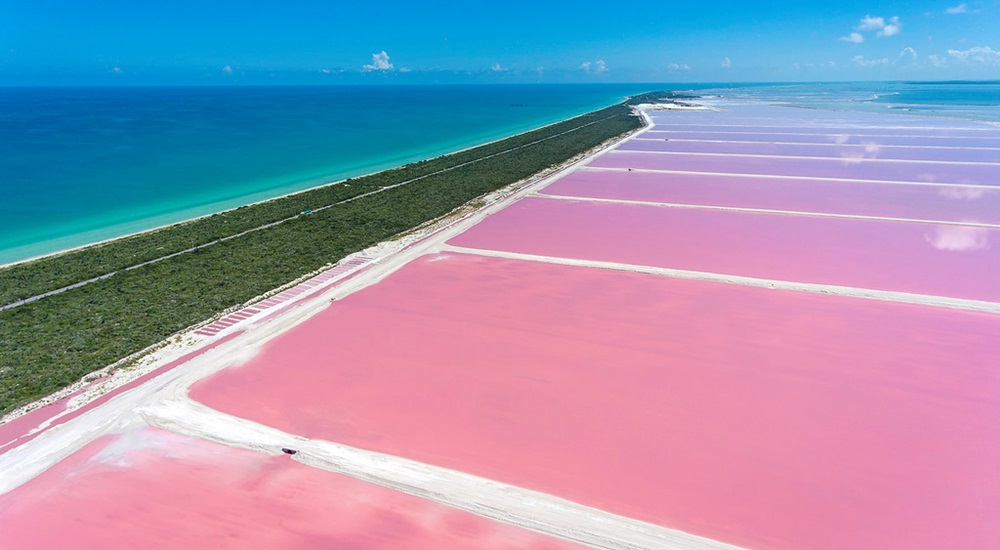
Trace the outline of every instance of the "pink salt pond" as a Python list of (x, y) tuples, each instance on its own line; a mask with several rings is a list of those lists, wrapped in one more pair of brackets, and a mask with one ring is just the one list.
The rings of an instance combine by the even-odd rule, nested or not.
[(725, 175), (636, 172), (597, 170), (577, 170), (557, 180), (541, 191), (545, 194), (578, 197), (713, 206), (912, 219), (919, 220), (1000, 224), (1000, 188), (961, 186), (892, 185), (855, 181), (825, 181)]
[(694, 118), (708, 119), (703, 113), (689, 113), (689, 122), (672, 121), (673, 116), (660, 116), (654, 117), (656, 131), (674, 130), (692, 132), (711, 132), (734, 131), (758, 132), (778, 136), (801, 134), (817, 134), (875, 136), (913, 135), (964, 138), (1000, 138), (1000, 128), (983, 124), (925, 118), (895, 118), (891, 120), (878, 115), (870, 115), (852, 120), (840, 120), (823, 116), (819, 117), (809, 117), (793, 116), (785, 109), (772, 116), (741, 119), (728, 112), (714, 114), (717, 124), (694, 122)]
[(843, 159), (881, 159), (1000, 163), (1000, 148), (930, 147), (907, 147), (883, 145), (877, 138), (869, 139), (860, 144), (805, 144), (783, 143), (695, 141), (638, 138), (630, 140), (617, 147), (617, 151), (629, 151), (750, 155), (770, 155), (812, 157)]
[[(253, 360), (195, 384), (189, 394), (211, 407), (291, 432), (418, 460), (549, 493), (601, 509), (747, 547), (781, 549), (923, 549), (988, 547), (1000, 536), (994, 517), (1000, 506), (1000, 373), (998, 369), (1000, 317), (960, 311), (451, 253), (420, 258), (377, 285), (350, 296), (266, 345)], [(534, 227), (533, 237), (545, 236), (544, 228)]]
[(581, 547), (361, 481), (301, 465), (286, 456), (275, 457), (230, 448), (153, 429), (146, 429), (119, 436), (104, 436), (15, 491), (0, 496), (0, 547), (13, 550), (72, 548), (79, 550), (118, 548), (225, 548), (322, 549), (513, 550), (517, 549), (558, 550)]
[(701, 153), (660, 153), (615, 150), (600, 156), (590, 162), (588, 166), (605, 168), (658, 170), (667, 171), (779, 176), (788, 177), (863, 180), (914, 183), (933, 183), (1000, 186), (1000, 165), (990, 164), (890, 160), (866, 158), (814, 158), (718, 155)]
[(969, 299), (1000, 301), (1000, 285), (995, 284), (1000, 268), (1000, 230), (973, 227), (802, 216), (531, 198), (519, 202), (448, 241), (457, 246), (569, 258), (614, 262), (787, 281), (814, 283)]
[(658, 126), (642, 134), (642, 139), (665, 140), (704, 140), (734, 142), (765, 142), (815, 144), (865, 145), (873, 142), (887, 146), (952, 147), (957, 148), (984, 148), (995, 149), (1000, 148), (1000, 134), (979, 133), (968, 136), (929, 135), (902, 130), (894, 134), (881, 134), (874, 138), (870, 135), (860, 134), (853, 130), (834, 131), (817, 128), (811, 133), (785, 133), (761, 132), (754, 128), (718, 128), (708, 131), (696, 131)]

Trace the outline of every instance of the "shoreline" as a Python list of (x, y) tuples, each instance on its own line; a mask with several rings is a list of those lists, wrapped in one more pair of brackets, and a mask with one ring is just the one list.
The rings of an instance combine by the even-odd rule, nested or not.
[[(45, 284), (23, 287), (22, 294), (49, 286), (59, 294), (31, 304), (31, 316), (8, 316), (12, 338), (24, 343), (21, 348), (4, 355), (12, 385), (3, 397), (13, 405), (25, 397), (29, 399), (7, 411), (23, 413), (65, 395), (59, 393), (114, 366), (127, 365), (185, 332), (212, 323), (223, 316), (328, 269), (365, 250), (414, 233), (477, 207), (511, 186), (551, 174), (608, 143), (645, 126), (643, 118), (637, 116), (626, 101), (513, 137), (447, 154), (438, 159), (464, 154), (449, 160), (394, 169), (370, 181), (355, 180), (359, 186), (342, 191), (321, 191), (348, 180), (320, 186), (316, 209), (311, 196), (241, 216), (235, 226), (224, 218), (212, 225), (165, 233), (162, 239), (147, 236), (132, 246), (118, 244), (100, 255), (66, 253), (67, 259), (14, 268), (6, 277), (14, 284), (26, 275)], [(195, 235), (212, 235), (219, 230), (243, 231), (241, 224), (264, 231), (219, 247), (197, 245), (198, 254), (172, 253), (171, 246)], [(55, 270), (64, 270), (77, 280), (106, 265), (108, 274), (122, 273), (116, 285), (101, 277), (83, 291)], [(87, 344), (51, 357), (49, 341), (68, 329)], [(159, 242), (168, 247), (154, 257), (169, 260), (133, 272), (127, 267), (140, 264), (142, 252), (161, 248)], [(158, 312), (152, 324), (140, 304), (161, 301), (170, 295), (171, 306)], [(225, 287), (218, 287), (218, 275), (244, 269), (253, 274)], [(52, 308), (69, 312), (42, 326), (31, 319), (43, 319)], [(104, 328), (103, 318), (119, 318), (110, 332)], [(299, 212), (301, 205), (314, 206), (311, 216)], [(118, 256), (136, 263), (112, 264)], [(426, 185), (405, 185), (426, 178)], [(55, 381), (39, 377), (63, 374)], [(366, 197), (384, 193), (384, 199)], [(95, 295), (100, 306), (92, 306)], [(516, 160), (504, 155), (517, 154)]]
[[(492, 136), (485, 141), (477, 142), (455, 149), (445, 148), (446, 152), (424, 156), (399, 164), (389, 160), (388, 166), (338, 179), (329, 180), (327, 176), (318, 176), (313, 180), (321, 183), (313, 183), (307, 179), (298, 184), (293, 183), (274, 187), (271, 191), (292, 188), (302, 184), (306, 187), (247, 202), (241, 202), (237, 205), (215, 209), (215, 205), (222, 205), (244, 200), (240, 198), (216, 200), (200, 206), (193, 206), (177, 211), (178, 215), (186, 211), (195, 211), (209, 208), (211, 212), (164, 223), (148, 228), (67, 247), (8, 262), (0, 262), (0, 270), (21, 264), (49, 258), (146, 234), (200, 220), (246, 207), (254, 206), (324, 188), (342, 184), (347, 181), (363, 178), (387, 172), (423, 162), (431, 161), (462, 153), (476, 148), (490, 145), (572, 120), (606, 108), (625, 103), (631, 98), (643, 94), (635, 94), (618, 98), (618, 100), (566, 118), (562, 118), (539, 126), (534, 126), (512, 133), (488, 133)], [(173, 217), (173, 213), (165, 213), (137, 220), (118, 223), (103, 228), (87, 230), (69, 235), (47, 239), (36, 243), (17, 246), (6, 250), (11, 251), (43, 245), (45, 243), (72, 239), (76, 236), (111, 231), (116, 227), (127, 227), (131, 225), (140, 225), (145, 221)], [(267, 190), (247, 194), (244, 199), (272, 192)], [(466, 140), (454, 140), (462, 143)], [(383, 165), (379, 162), (375, 166)]]
[[(154, 374), (158, 376), (167, 373), (171, 365), (179, 366), (189, 358), (197, 357), (240, 335), (238, 331), (227, 330), (208, 338), (195, 337), (196, 331), (234, 313), (239, 312), (337, 267), (354, 257), (373, 251), (373, 259), (366, 267), (327, 288), (306, 293), (266, 314), (263, 319), (248, 319), (249, 328), (275, 321), (282, 325), (290, 323), (285, 317), (298, 319), (304, 313), (292, 311), (298, 309), (311, 313), (332, 293), (351, 293), (384, 278), (363, 273), (383, 259), (391, 258), (412, 247), (428, 246), (424, 242), (444, 232), (454, 231), (455, 227), (473, 224), (555, 179), (653, 126), (645, 111), (636, 109), (643, 126), (606, 141), (598, 146), (581, 152), (571, 158), (460, 206), (445, 215), (412, 228), (392, 239), (380, 242), (294, 280), (178, 331), (155, 344), (90, 373), (77, 381), (55, 392), (0, 415), (0, 428), (46, 408), (62, 404), (62, 408), (46, 416), (39, 415), (40, 424), (11, 441), (0, 441), (0, 456), (25, 443), (49, 429), (71, 419)], [(367, 283), (350, 280), (356, 277), (373, 279)], [(341, 180), (320, 187), (342, 183), (347, 180)], [(471, 147), (448, 155), (457, 154), (476, 147)]]
[[(0, 261), (0, 269), (47, 258), (152, 232), (232, 211), (247, 206), (252, 206), (322, 188), (340, 184), (347, 180), (365, 177), (424, 161), (437, 159), (521, 135), (528, 132), (541, 129), (587, 114), (587, 112), (509, 134), (495, 134), (500, 136), (443, 153), (420, 157), (402, 164), (389, 163), (384, 167), (338, 179), (329, 179), (326, 175), (301, 180), (303, 188), (296, 188), (299, 184), (294, 183), (275, 186), (272, 190), (249, 193), (244, 198), (269, 194), (273, 190), (294, 189), (280, 194), (227, 206), (243, 199), (224, 199), (211, 201), (203, 205), (183, 208), (178, 213), (210, 209), (210, 212), (176, 219), (172, 213), (154, 215), (138, 220), (121, 222), (105, 227), (87, 230), (60, 237), (48, 238), (39, 242), (11, 247), (8, 251), (37, 247), (44, 243), (73, 240), (78, 235), (95, 234), (96, 239), (82, 244), (73, 244), (50, 252), (32, 253), (27, 257), (10, 261)], [(1000, 122), (963, 115), (950, 114), (947, 109), (937, 111), (934, 104), (920, 105), (927, 109), (913, 112), (888, 108), (883, 111), (861, 108), (852, 108), (842, 105), (810, 105), (807, 100), (796, 101), (785, 97), (775, 100), (755, 97), (740, 99), (766, 104), (772, 104), (807, 110), (878, 113), (883, 115), (904, 117), (927, 116), (981, 124), (991, 128), (1000, 127)], [(742, 85), (731, 88), (716, 88), (703, 84), (694, 83), (691, 88), (681, 88), (664, 90), (669, 93), (694, 94), (739, 90), (750, 88), (757, 90), (758, 86)], [(171, 219), (147, 228), (136, 230), (127, 228), (158, 218)], [(708, 106), (726, 99), (721, 95), (715, 94), (699, 98)], [(124, 228), (125, 233), (114, 236), (104, 236), (99, 234), (113, 232), (114, 227)], [(763, 83), (760, 87), (784, 86), (789, 83)], [(622, 102), (642, 94), (621, 97)], [(795, 85), (807, 85), (802, 83), (791, 83)], [(840, 83), (850, 85), (860, 83)]]

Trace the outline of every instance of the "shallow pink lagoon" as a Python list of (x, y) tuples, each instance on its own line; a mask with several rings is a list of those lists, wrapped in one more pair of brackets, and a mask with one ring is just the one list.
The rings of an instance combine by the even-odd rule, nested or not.
[(901, 130), (892, 135), (880, 135), (876, 137), (857, 133), (850, 130), (832, 131), (817, 126), (812, 133), (762, 133), (752, 128), (741, 128), (737, 127), (704, 131), (692, 131), (658, 126), (640, 135), (644, 139), (670, 139), (707, 140), (741, 142), (763, 142), (833, 144), (849, 144), (860, 145), (875, 142), (881, 145), (892, 146), (976, 147), (981, 148), (1000, 148), (1000, 134), (985, 134), (975, 137), (930, 135), (910, 130)]
[(1000, 224), (1000, 188), (953, 186), (897, 185), (853, 181), (828, 181), (736, 176), (720, 174), (695, 174), (584, 170), (577, 170), (557, 180), (540, 192), (546, 194), (568, 196), (745, 208), (768, 209), (941, 221), (970, 222)]
[(877, 139), (870, 140), (863, 144), (799, 144), (781, 143), (693, 141), (671, 140), (665, 139), (631, 139), (616, 148), (621, 151), (678, 152), (753, 155), (773, 155), (815, 157), (842, 159), (879, 159), (924, 160), (967, 162), (985, 162), (1000, 163), (1000, 148), (993, 149), (946, 147), (910, 147), (888, 146), (880, 144)]
[(522, 200), (448, 242), (458, 246), (550, 256), (615, 262), (788, 281), (818, 283), (970, 299), (1000, 301), (1000, 285), (996, 283), (1000, 267), (1000, 230), (972, 227), (708, 210), (535, 198)]
[(907, 123), (904, 118), (892, 118), (876, 115), (859, 118), (855, 121), (841, 120), (824, 116), (814, 117), (804, 117), (779, 108), (774, 116), (764, 117), (740, 117), (739, 113), (745, 109), (738, 108), (732, 111), (710, 114), (693, 112), (688, 114), (689, 120), (674, 120), (674, 115), (654, 117), (655, 129), (660, 131), (673, 130), (692, 132), (714, 132), (737, 131), (755, 132), (777, 135), (826, 133), (840, 135), (879, 136), (912, 135), (969, 138), (1000, 138), (1000, 129), (983, 124), (965, 123), (945, 119), (913, 118)]
[(651, 111), (646, 114), (660, 127), (678, 127), (705, 130), (755, 126), (772, 133), (791, 132), (813, 132), (819, 126), (845, 132), (877, 133), (881, 134), (902, 131), (917, 133), (935, 133), (946, 135), (980, 134), (1000, 136), (1000, 128), (983, 123), (958, 119), (928, 116), (915, 116), (911, 113), (902, 114), (791, 108), (781, 105), (732, 103), (720, 106), (722, 110), (712, 111)]
[(662, 153), (627, 151), (613, 151), (595, 158), (588, 166), (607, 168), (682, 171), (713, 173), (784, 176), (901, 182), (948, 183), (953, 184), (1000, 186), (1000, 164), (986, 164), (929, 163), (872, 159), (845, 159), (714, 155), (690, 153)]
[(580, 547), (354, 479), (304, 466), (285, 456), (272, 457), (201, 441), (153, 429), (146, 429), (119, 436), (104, 436), (15, 491), (0, 497), (0, 548), (16, 550), (71, 548), (82, 550), (114, 548), (256, 548), (375, 549), (402, 548), (424, 550), (453, 549), (554, 550)]
[(909, 549), (988, 546), (1000, 536), (994, 513), (1000, 506), (1000, 425), (999, 318), (983, 314), (458, 254), (424, 256), (377, 285), (350, 296), (268, 344), (253, 360), (194, 385), (192, 397), (217, 409), (300, 434), (423, 461), (550, 493), (606, 510), (748, 547), (829, 549), (858, 548)]

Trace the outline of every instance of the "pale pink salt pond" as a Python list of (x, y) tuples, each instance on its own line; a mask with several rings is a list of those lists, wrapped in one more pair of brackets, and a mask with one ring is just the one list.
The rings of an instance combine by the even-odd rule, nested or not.
[[(672, 117), (653, 117), (658, 131), (671, 130), (694, 132), (746, 131), (775, 135), (812, 134), (820, 133), (868, 136), (891, 136), (903, 134), (965, 138), (1000, 138), (1000, 129), (982, 124), (973, 124), (954, 126), (951, 121), (931, 121), (927, 119), (919, 119), (907, 124), (887, 124), (885, 118), (877, 116), (861, 123), (853, 123), (822, 117), (800, 119), (797, 112), (794, 117), (786, 110), (780, 116), (739, 120), (727, 112), (716, 114), (718, 124), (695, 122), (696, 123), (671, 122)], [(690, 113), (691, 117), (707, 118), (703, 113)], [(893, 119), (896, 123), (902, 119)]]
[(69, 548), (80, 550), (116, 548), (226, 548), (321, 549), (512, 550), (524, 548), (542, 550), (581, 548), (564, 542), (341, 475), (306, 467), (283, 455), (275, 457), (230, 448), (153, 429), (146, 429), (119, 436), (104, 436), (20, 488), (0, 497), (0, 547), (14, 550)]
[(298, 434), (402, 456), (549, 493), (616, 513), (740, 545), (778, 549), (921, 549), (990, 547), (1000, 536), (994, 512), (1000, 507), (1000, 375), (998, 369), (1000, 317), (968, 312), (458, 254), (440, 254), (419, 259), (378, 284), (350, 296), (274, 340), (247, 364), (226, 370), (193, 386), (192, 397), (217, 409)]
[(651, 111), (647, 113), (658, 127), (675, 127), (707, 129), (719, 129), (755, 126), (774, 133), (787, 132), (813, 132), (819, 127), (835, 129), (846, 132), (850, 131), (876, 133), (882, 134), (903, 131), (915, 133), (935, 133), (945, 135), (977, 134), (982, 135), (1000, 135), (1000, 129), (987, 124), (965, 120), (904, 114), (840, 111), (813, 109), (799, 109), (778, 105), (748, 104), (724, 104), (719, 111)]
[(895, 182), (913, 182), (1000, 186), (1000, 164), (960, 164), (945, 162), (896, 161), (872, 159), (806, 158), (720, 155), (696, 153), (658, 153), (615, 150), (604, 154), (592, 160), (588, 166), (606, 168), (637, 169), (737, 174), (886, 181)]
[(605, 261), (797, 282), (806, 282), (968, 299), (1000, 301), (1000, 285), (996, 284), (1000, 266), (1000, 230), (974, 227), (711, 210), (534, 198), (524, 199), (448, 241), (457, 246), (549, 256)]
[(697, 205), (765, 209), (940, 221), (1000, 224), (1000, 188), (957, 186), (893, 185), (856, 181), (829, 181), (737, 176), (721, 174), (696, 174), (585, 170), (577, 170), (557, 180), (540, 192), (546, 194), (587, 198), (615, 199)]
[(722, 128), (709, 131), (695, 131), (658, 126), (642, 134), (642, 139), (701, 140), (740, 142), (765, 142), (819, 144), (846, 144), (863, 145), (874, 141), (881, 145), (892, 146), (911, 146), (989, 148), (1000, 148), (1000, 134), (976, 134), (972, 136), (960, 136), (928, 135), (902, 129), (895, 134), (881, 134), (876, 138), (869, 135), (859, 134), (852, 130), (831, 131), (818, 126), (812, 133), (786, 133), (760, 132), (753, 128)]
[(743, 142), (686, 141), (663, 139), (631, 139), (616, 148), (620, 151), (674, 152), (752, 155), (771, 155), (817, 157), (841, 159), (866, 159), (928, 160), (943, 161), (1000, 163), (1000, 149), (945, 147), (904, 147), (883, 145), (876, 139), (867, 140), (862, 144), (804, 144), (782, 143)]

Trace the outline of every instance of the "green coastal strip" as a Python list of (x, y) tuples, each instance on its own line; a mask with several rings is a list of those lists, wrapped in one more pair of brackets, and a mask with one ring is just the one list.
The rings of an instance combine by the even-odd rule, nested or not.
[(456, 153), (97, 245), (0, 269), (0, 305), (7, 305), (97, 278), (104, 278), (0, 312), (0, 415), (76, 382), (84, 376), (164, 340), (174, 334), (347, 256), (442, 216), (483, 195), (530, 176), (642, 125), (629, 106), (665, 96), (654, 93), (524, 134)]

